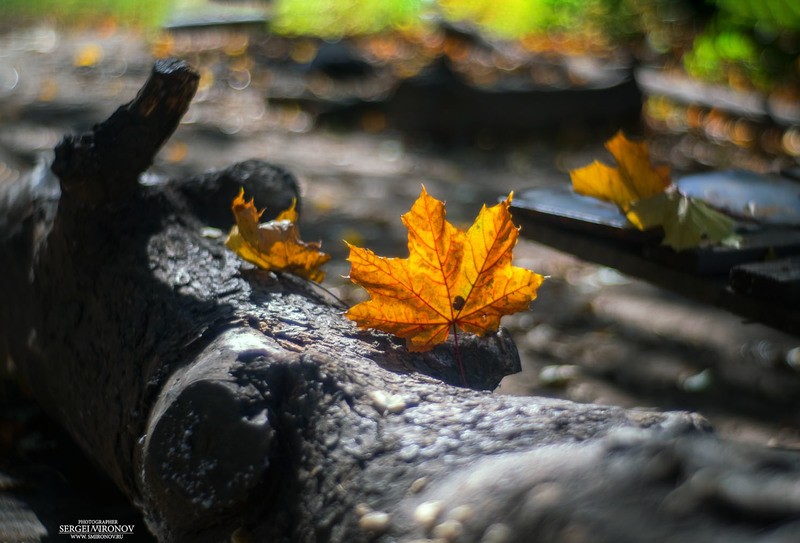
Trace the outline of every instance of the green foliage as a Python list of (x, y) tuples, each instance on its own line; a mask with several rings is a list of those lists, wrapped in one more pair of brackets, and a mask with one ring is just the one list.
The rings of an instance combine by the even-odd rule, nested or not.
[[(719, 0), (720, 7), (736, 6), (735, 11), (720, 11), (704, 32), (696, 37), (691, 50), (683, 56), (684, 66), (689, 74), (698, 78), (720, 83), (735, 83), (735, 79), (745, 79), (756, 88), (768, 90), (777, 83), (793, 81), (797, 83), (798, 73), (795, 67), (798, 61), (797, 46), (799, 35), (793, 27), (800, 28), (800, 7), (794, 21), (790, 15), (793, 11), (788, 2), (777, 1), (761, 3), (753, 2), (730, 3), (725, 0)], [(769, 11), (766, 7), (783, 5), (783, 10)], [(776, 19), (785, 12), (788, 16), (780, 22)], [(763, 6), (757, 9), (752, 6)]]
[[(707, 0), (700, 2), (689, 0), (650, 0), (643, 2), (632, 0), (605, 0), (611, 13), (632, 12), (632, 17), (617, 17), (624, 29), (630, 25), (624, 22), (633, 20), (638, 35), (647, 39), (648, 44), (665, 55), (673, 55), (682, 62), (687, 72), (695, 78), (726, 84), (740, 88), (754, 88), (769, 91), (779, 86), (796, 87), (800, 82), (800, 72), (797, 68), (800, 64), (800, 3), (796, 0)], [(611, 37), (619, 40), (627, 36), (618, 34), (618, 25), (613, 21), (603, 27)]]
[(716, 0), (716, 4), (721, 13), (728, 14), (733, 22), (744, 25), (770, 27), (778, 31), (784, 30), (795, 31), (800, 31), (800, 4), (795, 0)]
[(385, 30), (420, 25), (424, 19), (427, 2), (423, 0), (330, 0), (323, 2), (316, 0), (277, 0), (274, 10), (273, 30), (280, 33), (297, 36), (301, 35), (328, 38), (376, 33)]
[(490, 0), (441, 0), (440, 5), (445, 19), (456, 21), (473, 21), (496, 35), (509, 38), (518, 37), (533, 31), (546, 29), (553, 17), (553, 11), (547, 7), (548, 0), (508, 0), (504, 2), (497, 2)]
[(275, 18), (272, 29), (283, 34), (313, 36), (328, 38), (372, 33), (395, 28), (404, 28), (423, 25), (437, 15), (448, 21), (457, 22), (468, 21), (476, 24), (486, 31), (500, 37), (512, 39), (535, 33), (562, 31), (580, 32), (588, 27), (595, 28), (620, 13), (621, 0), (377, 0), (277, 0), (274, 9)]
[(605, 15), (613, 11), (618, 2), (611, 0), (508, 0), (501, 2), (493, 0), (439, 0), (439, 6), (444, 19), (452, 21), (469, 21), (474, 22), (491, 33), (504, 38), (519, 38), (531, 34), (569, 31), (575, 33), (590, 29), (594, 29), (603, 22)]
[(171, 7), (171, 2), (160, 0), (2, 0), (0, 7), (0, 17), (6, 21), (17, 20), (51, 18), (60, 23), (74, 23), (91, 22), (107, 17), (113, 17), (121, 23), (127, 25), (147, 27), (155, 27), (163, 22)]
[(693, 76), (712, 81), (724, 81), (729, 68), (737, 67), (747, 74), (757, 83), (764, 83), (767, 76), (759, 62), (760, 49), (753, 37), (741, 31), (730, 29), (715, 33), (705, 33), (695, 39), (692, 50), (684, 56), (684, 64), (688, 72)]

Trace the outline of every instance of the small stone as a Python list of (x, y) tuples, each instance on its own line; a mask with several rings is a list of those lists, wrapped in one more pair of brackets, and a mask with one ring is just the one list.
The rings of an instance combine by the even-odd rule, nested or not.
[(355, 506), (354, 510), (357, 516), (360, 518), (373, 511), (368, 504), (360, 503)]
[(397, 414), (402, 413), (406, 409), (407, 405), (406, 401), (402, 397), (398, 396), (391, 396), (389, 400), (386, 405), (386, 409), (391, 413)]
[(800, 347), (794, 347), (787, 352), (785, 356), (785, 360), (788, 365), (793, 369), (800, 372)]
[(390, 398), (385, 392), (377, 390), (373, 390), (368, 395), (374, 408), (382, 415), (386, 412)]
[(711, 370), (707, 368), (696, 374), (685, 378), (681, 384), (682, 389), (687, 392), (701, 392), (707, 390), (711, 385), (713, 380)]
[(435, 537), (444, 539), (446, 541), (454, 541), (460, 536), (463, 531), (463, 527), (462, 523), (456, 520), (450, 519), (439, 524), (434, 528), (433, 533)]
[(546, 482), (537, 485), (529, 491), (526, 502), (526, 506), (532, 510), (538, 510), (544, 508), (554, 507), (558, 505), (563, 498), (564, 491), (559, 484), (551, 482)]
[(388, 529), (390, 522), (390, 515), (387, 513), (379, 511), (373, 511), (367, 513), (360, 518), (359, 523), (359, 527), (364, 531), (370, 532), (374, 534), (379, 534), (383, 533)]
[(444, 506), (443, 501), (429, 501), (423, 503), (416, 507), (414, 514), (415, 519), (426, 531), (431, 529), (437, 520)]
[(416, 494), (422, 491), (428, 483), (428, 478), (424, 477), (420, 477), (412, 482), (410, 488), (410, 492)]
[(201, 236), (205, 238), (212, 239), (218, 239), (222, 237), (223, 233), (220, 229), (214, 227), (206, 226), (201, 229)]
[(465, 504), (455, 507), (448, 515), (448, 517), (463, 523), (467, 522), (473, 517), (474, 513), (474, 508), (470, 505)]
[(550, 365), (543, 367), (539, 374), (539, 381), (541, 385), (554, 388), (563, 388), (579, 377), (580, 370), (577, 365)]

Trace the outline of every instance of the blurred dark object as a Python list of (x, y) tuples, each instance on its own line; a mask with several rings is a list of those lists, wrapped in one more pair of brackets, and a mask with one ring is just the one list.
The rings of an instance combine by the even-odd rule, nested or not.
[(501, 79), (489, 87), (481, 87), (467, 82), (454, 72), (446, 61), (439, 61), (419, 76), (403, 81), (385, 106), (390, 126), (409, 133), (422, 133), (439, 139), (472, 142), (477, 135), (490, 135), (502, 141), (528, 136), (544, 129), (560, 126), (580, 125), (585, 126), (601, 122), (604, 126), (633, 124), (638, 118), (641, 106), (641, 95), (632, 77), (619, 76), (607, 84), (605, 79), (601, 84), (558, 88), (537, 85), (532, 82), (505, 84)]
[(758, 174), (754, 172), (736, 170), (711, 172), (686, 176), (678, 180), (676, 184), (682, 193), (701, 200), (735, 218), (765, 224), (792, 226), (800, 226), (800, 183), (779, 175)]
[(658, 241), (660, 236), (657, 230), (639, 231), (630, 223), (614, 204), (594, 198), (575, 193), (570, 186), (559, 185), (519, 191), (515, 196), (512, 206), (519, 209), (527, 216), (558, 226), (628, 242)]
[(777, 304), (800, 307), (800, 257), (745, 264), (732, 268), (730, 275), (730, 283), (734, 290), (750, 296), (762, 298), (770, 300)]
[(308, 68), (310, 72), (317, 72), (337, 80), (352, 78), (366, 77), (374, 73), (373, 67), (359, 56), (351, 44), (341, 41), (331, 43), (327, 42), (321, 43), (314, 58), (309, 64)]
[(179, 182), (172, 179), (172, 183), (180, 183), (185, 196), (193, 212), (203, 217), (206, 224), (227, 231), (234, 223), (234, 218), (229, 205), (223, 207), (220, 202), (232, 202), (240, 189), (244, 189), (247, 199), (253, 198), (258, 209), (263, 211), (262, 222), (274, 219), (282, 211), (290, 208), (295, 202), (296, 210), (302, 217), (302, 208), (297, 180), (290, 172), (283, 168), (255, 159), (235, 164), (223, 169), (192, 176)]

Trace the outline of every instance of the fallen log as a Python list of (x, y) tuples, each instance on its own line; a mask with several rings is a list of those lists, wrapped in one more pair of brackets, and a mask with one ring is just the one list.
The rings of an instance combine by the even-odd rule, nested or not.
[(159, 541), (492, 541), (751, 541), (756, 532), (763, 541), (795, 541), (800, 533), (800, 454), (720, 442), (698, 415), (631, 410), (541, 398), (516, 398), (489, 394), (502, 376), (519, 368), (518, 354), (507, 333), (467, 341), (460, 347), (471, 389), (455, 386), (460, 379), (451, 344), (426, 354), (409, 353), (401, 343), (383, 334), (361, 331), (343, 317), (341, 304), (319, 287), (289, 276), (261, 271), (239, 261), (206, 226), (225, 228), (233, 221), (221, 214), (241, 185), (270, 210), (279, 210), (299, 194), (293, 176), (281, 168), (254, 160), (187, 180), (140, 180), (157, 150), (175, 129), (195, 90), (198, 76), (184, 62), (160, 61), (137, 97), (85, 136), (67, 138), (57, 147), (51, 175), (43, 168), (0, 195), (4, 219), (0, 224), (0, 264), (10, 272), (0, 278), (0, 346), (41, 404), (143, 513)]

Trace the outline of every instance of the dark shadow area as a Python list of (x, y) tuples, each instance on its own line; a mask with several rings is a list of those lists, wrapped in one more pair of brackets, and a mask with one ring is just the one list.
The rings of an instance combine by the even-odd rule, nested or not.
[(133, 535), (124, 537), (129, 541), (152, 543), (156, 541), (149, 532), (139, 512), (108, 477), (101, 472), (76, 445), (73, 439), (49, 418), (44, 415), (35, 403), (11, 390), (12, 395), (4, 394), (3, 405), (0, 409), (0, 425), (6, 438), (12, 438), (12, 444), (5, 443), (1, 468), (6, 482), (0, 494), (0, 500), (5, 500), (4, 511), (9, 512), (8, 500), (15, 504), (15, 512), (4, 518), (2, 531), (5, 535), (16, 534), (20, 541), (37, 540), (45, 542), (64, 541), (68, 536), (59, 534), (59, 526), (78, 526), (81, 520), (111, 520), (120, 525), (133, 525)]

